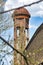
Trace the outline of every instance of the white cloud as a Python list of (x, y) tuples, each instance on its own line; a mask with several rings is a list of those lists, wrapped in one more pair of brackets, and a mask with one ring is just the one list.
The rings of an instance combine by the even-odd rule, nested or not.
[(22, 6), (23, 3), (19, 3), (18, 0), (7, 0), (6, 4), (5, 5), (5, 10), (16, 8)]
[[(31, 16), (35, 17), (34, 16), (43, 16), (43, 1), (42, 3), (36, 4), (29, 7), (27, 7), (27, 8), (31, 15)], [(40, 15), (39, 14), (39, 10), (41, 12)]]
[(43, 5), (40, 5), (40, 9), (42, 9), (43, 11)]
[(19, 3), (22, 3), (27, 4), (28, 2), (28, 4), (39, 0), (18, 0)]
[[(32, 17), (33, 15), (33, 17), (36, 16), (43, 16), (42, 12), (43, 14), (42, 10), (43, 12), (43, 2), (41, 2), (41, 3), (33, 5), (29, 7), (26, 7), (30, 13)], [(18, 0), (19, 3), (23, 3), (23, 5), (32, 3), (33, 2), (40, 1), (38, 0)], [(39, 10), (41, 13), (39, 15)]]
[(41, 17), (43, 17), (43, 11), (39, 11), (35, 13)]
[[(6, 3), (6, 9), (5, 7), (6, 11), (8, 9), (19, 7), (23, 5), (28, 4), (39, 0), (8, 0)], [(31, 16), (43, 16), (42, 12), (43, 14), (42, 10), (43, 12), (43, 2), (41, 2), (41, 3), (33, 5), (29, 7), (26, 7), (29, 12), (30, 12)], [(40, 14), (38, 13), (41, 12)]]
[(37, 27), (37, 26), (29, 24), (29, 28), (31, 28), (36, 29)]

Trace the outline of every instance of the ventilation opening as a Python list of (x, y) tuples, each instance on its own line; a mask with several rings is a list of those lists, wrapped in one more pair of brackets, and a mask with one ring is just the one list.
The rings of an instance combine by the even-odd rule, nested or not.
[(39, 64), (39, 65), (43, 65), (43, 62)]

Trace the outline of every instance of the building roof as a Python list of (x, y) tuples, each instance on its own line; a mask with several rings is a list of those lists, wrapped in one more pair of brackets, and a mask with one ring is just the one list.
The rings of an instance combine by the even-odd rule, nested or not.
[(43, 22), (38, 28), (31, 39), (25, 49), (25, 50), (29, 48), (27, 47), (29, 47), (31, 43), (37, 35), (43, 28)]
[(26, 16), (30, 17), (30, 13), (26, 10), (28, 9), (22, 8), (18, 8), (20, 9), (16, 9), (13, 14), (13, 16), (15, 16), (20, 15), (18, 16), (23, 15), (28, 15)]

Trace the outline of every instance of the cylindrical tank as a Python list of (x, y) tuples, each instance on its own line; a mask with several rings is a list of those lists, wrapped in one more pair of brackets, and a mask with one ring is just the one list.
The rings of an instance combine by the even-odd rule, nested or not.
[[(28, 9), (22, 8), (18, 8), (20, 9), (16, 9), (13, 14), (12, 17), (13, 15), (14, 24), (14, 28), (21, 27), (25, 27), (26, 34), (29, 35), (29, 29), (28, 31), (29, 27), (29, 23), (30, 13), (26, 10)], [(16, 36), (16, 31), (15, 34)]]
[[(26, 10), (28, 9), (22, 8), (18, 8), (20, 9), (16, 9), (13, 14), (12, 17), (13, 15), (14, 25), (14, 48), (15, 48), (22, 53), (23, 53), (23, 52), (25, 48), (28, 43), (29, 39), (28, 34), (29, 36), (29, 23), (30, 13)], [(14, 65), (25, 65), (25, 64), (22, 57), (15, 52), (14, 53)], [(20, 61), (21, 59), (21, 63)], [(19, 60), (19, 64), (18, 62)]]

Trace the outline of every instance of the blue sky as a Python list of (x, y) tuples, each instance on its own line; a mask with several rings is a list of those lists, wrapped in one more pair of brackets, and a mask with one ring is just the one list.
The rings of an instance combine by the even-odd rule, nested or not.
[[(33, 5), (30, 7), (26, 7), (26, 8), (29, 12), (31, 15), (31, 17), (29, 21), (29, 34), (30, 38), (31, 38), (36, 30), (43, 22), (43, 2), (41, 2), (41, 3)], [(39, 1), (37, 0), (7, 0), (6, 4), (5, 3), (4, 9), (7, 10), (17, 7), (27, 4), (31, 3), (35, 1)], [(14, 35), (14, 28), (12, 26), (9, 30), (8, 28), (7, 30), (2, 32), (1, 35), (1, 36), (7, 40), (8, 42), (8, 36), (11, 35), (10, 40), (13, 39)], [(11, 60), (11, 56), (9, 56), (6, 57), (8, 62), (8, 60)], [(8, 14), (5, 16), (10, 16)], [(6, 1), (6, 0), (2, 0), (4, 1)], [(11, 14), (12, 16), (12, 11)], [(10, 57), (10, 59), (8, 58)], [(10, 65), (9, 63), (8, 65)], [(2, 2), (2, 4), (3, 4), (3, 3)], [(12, 21), (11, 20), (11, 22), (12, 22)], [(1, 0), (0, 0), (0, 1), (1, 1)]]
[[(27, 10), (30, 12), (31, 16), (30, 20), (29, 20), (29, 26), (31, 26), (29, 27), (29, 35), (31, 39), (32, 36), (34, 34), (35, 30), (38, 28), (39, 25), (41, 25), (42, 22), (43, 22), (43, 14), (42, 14), (43, 13), (43, 2), (40, 3), (39, 4), (32, 5), (31, 7), (26, 7)], [(25, 4), (29, 4), (33, 2), (35, 2), (39, 0), (12, 0), (12, 2), (9, 0), (10, 1), (10, 4), (8, 3), (10, 8), (12, 6), (12, 8), (19, 7), (19, 6), (25, 5)], [(6, 5), (7, 5), (7, 2)], [(13, 4), (12, 3), (13, 3)], [(11, 5), (11, 6), (10, 5)]]
[[(35, 32), (38, 27), (43, 23), (43, 17), (35, 16), (37, 17), (31, 17), (29, 21), (29, 37), (31, 38)], [(11, 39), (13, 37), (14, 31), (13, 27), (8, 30), (2, 33), (2, 36), (6, 36), (4, 38), (8, 40), (8, 36), (11, 35)]]
[(37, 17), (31, 17), (29, 22), (31, 26), (29, 30), (30, 34), (30, 38), (31, 38), (36, 30), (43, 22), (43, 17), (35, 16)]
[[(41, 3), (33, 5), (29, 7), (26, 7), (26, 8), (29, 12), (31, 15), (31, 17), (29, 21), (29, 30), (30, 34), (29, 32), (30, 39), (31, 38), (35, 31), (38, 27), (38, 26), (42, 24), (40, 23), (43, 23), (43, 2), (41, 2)], [(7, 10), (17, 7), (27, 4), (29, 4), (36, 1), (40, 1), (38, 0), (7, 0), (6, 4), (5, 5), (5, 10)], [(11, 29), (7, 30), (7, 32), (4, 32), (7, 34), (2, 33), (4, 34), (2, 35), (5, 35), (6, 38), (6, 35), (8, 36), (9, 34), (8, 33), (12, 34), (11, 33), (11, 31), (13, 31), (12, 27)], [(11, 14), (12, 14), (12, 13), (11, 12)], [(12, 33), (13, 35), (13, 32)]]

